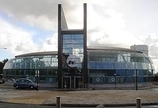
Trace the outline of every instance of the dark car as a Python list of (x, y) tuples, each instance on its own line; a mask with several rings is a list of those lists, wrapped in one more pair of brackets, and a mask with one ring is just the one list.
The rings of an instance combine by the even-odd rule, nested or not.
[(3, 74), (0, 74), (0, 84), (6, 83), (5, 82), (5, 78), (3, 78)]
[(20, 78), (16, 80), (13, 85), (16, 89), (22, 88), (26, 88), (25, 89), (27, 88), (28, 89), (37, 89), (38, 91), (38, 87), (37, 83), (34, 82), (30, 79), (24, 78)]
[(4, 78), (0, 78), (0, 84), (1, 84), (5, 83), (5, 79)]

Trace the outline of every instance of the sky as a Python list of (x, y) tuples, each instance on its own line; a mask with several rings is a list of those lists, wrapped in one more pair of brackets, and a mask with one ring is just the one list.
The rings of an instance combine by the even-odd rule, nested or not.
[(87, 12), (88, 46), (93, 45), (99, 46), (100, 45), (119, 47), (128, 48), (132, 45), (148, 45), (149, 49), (149, 55), (152, 59), (154, 63), (156, 71), (158, 64), (158, 22), (158, 0), (0, 0), (0, 61), (1, 61), (7, 58), (10, 59), (15, 57), (15, 55), (40, 51), (57, 51), (57, 15), (58, 4), (62, 4), (69, 29), (83, 29), (83, 3), (87, 3)]

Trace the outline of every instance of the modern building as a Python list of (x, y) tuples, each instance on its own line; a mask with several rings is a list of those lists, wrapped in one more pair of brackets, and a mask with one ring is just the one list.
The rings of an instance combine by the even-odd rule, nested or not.
[[(150, 78), (152, 78), (154, 70), (153, 64), (149, 57), (145, 54), (139, 51), (132, 50), (130, 49), (120, 48), (110, 47), (112, 48), (106, 47), (88, 47), (87, 50), (87, 63), (88, 83), (88, 87), (102, 86), (108, 84), (114, 84), (116, 80), (117, 85), (118, 84), (131, 84), (135, 83), (135, 72), (137, 69), (137, 73), (138, 83), (151, 82)], [(83, 65), (80, 58), (77, 57), (79, 56), (69, 56), (65, 55), (61, 56), (64, 58), (63, 62), (65, 62), (63, 66), (63, 73), (62, 78), (63, 79), (58, 79), (58, 52), (51, 51), (49, 52), (40, 52), (24, 54), (16, 56), (15, 57), (15, 58), (10, 60), (5, 64), (3, 72), (5, 78), (8, 79), (14, 79), (24, 77), (28, 77), (36, 81), (36, 72), (39, 71), (39, 83), (50, 85), (53, 87), (58, 87), (58, 80), (62, 80), (63, 88), (79, 88), (84, 87), (84, 75), (83, 68), (82, 70)]]
[(110, 47), (92, 46), (87, 47), (87, 5), (85, 4), (82, 6), (84, 7), (83, 11), (84, 15), (83, 20), (83, 29), (68, 29), (68, 28), (64, 14), (61, 4), (59, 4), (58, 7), (58, 51), (40, 52), (29, 53), (15, 56), (15, 58), (8, 61), (5, 65), (3, 70), (4, 78), (9, 79), (15, 78), (14, 79), (21, 77), (28, 77), (38, 82), (46, 85), (50, 85), (53, 87), (74, 89), (79, 88), (102, 87), (106, 87), (106, 84), (115, 84), (113, 83), (126, 84), (124, 83), (132, 84), (136, 82), (141, 83), (148, 82), (152, 81), (150, 79), (153, 75), (154, 69), (153, 64), (149, 57), (144, 53), (140, 51), (133, 49), (120, 48), (114, 47)]

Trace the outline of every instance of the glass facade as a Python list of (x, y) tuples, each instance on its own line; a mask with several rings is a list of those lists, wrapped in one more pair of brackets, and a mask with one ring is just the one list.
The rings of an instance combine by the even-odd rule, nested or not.
[[(78, 69), (79, 67), (81, 70), (82, 66), (81, 64), (83, 61), (83, 34), (64, 34), (63, 37), (63, 55), (64, 53), (66, 57), (67, 55), (67, 57), (71, 55), (75, 55), (71, 57), (73, 58), (69, 58), (71, 59), (75, 59), (74, 60)], [(75, 67), (75, 64), (74, 65)]]
[[(62, 61), (62, 88), (78, 88), (82, 86), (80, 84), (83, 82), (83, 65), (84, 49), (84, 38), (82, 33), (74, 33), (70, 32), (68, 33), (63, 33), (62, 38), (62, 52), (63, 56)], [(83, 88), (83, 83), (82, 85)]]
[[(115, 79), (117, 83), (134, 83), (135, 81), (136, 72), (137, 70), (138, 82), (138, 83), (149, 82), (152, 80), (154, 69), (153, 64), (149, 57), (145, 55), (145, 54), (141, 52), (129, 51), (124, 50), (124, 51), (116, 49), (117, 50), (103, 49), (99, 50), (95, 49), (92, 50), (90, 49), (87, 50), (88, 54), (88, 70), (87, 68), (88, 74), (89, 84), (108, 84), (115, 83)], [(50, 53), (46, 55), (45, 54), (41, 55), (37, 53), (38, 54), (34, 56), (30, 56), (31, 54), (31, 52), (29, 56), (25, 55), (17, 57), (14, 59), (9, 60), (5, 65), (3, 71), (4, 77), (7, 79), (14, 79), (22, 77), (28, 77), (36, 81), (36, 74), (35, 76), (36, 71), (39, 71), (39, 83), (47, 83), (57, 85), (58, 80), (57, 79), (58, 60), (57, 53), (55, 54)], [(72, 84), (71, 80), (72, 81), (78, 81), (80, 80), (76, 78), (82, 78), (77, 76), (83, 76), (82, 72), (83, 52), (83, 45), (79, 43), (83, 43), (83, 39), (82, 41), (83, 36), (81, 34), (77, 34), (77, 36), (73, 34), (68, 34), (70, 35), (64, 35), (63, 38), (63, 54), (64, 52), (63, 61), (63, 73), (65, 74), (62, 76), (66, 78), (62, 79)], [(71, 66), (67, 60), (73, 60), (76, 59), (77, 61), (75, 65)], [(75, 58), (73, 58), (67, 59), (71, 55), (75, 55)], [(73, 79), (77, 79), (78, 80), (73, 80)]]
[(18, 57), (14, 59), (9, 60), (5, 65), (3, 70), (4, 77), (7, 79), (14, 79), (24, 77), (28, 77), (36, 81), (36, 71), (39, 71), (39, 82), (44, 83), (57, 83), (57, 70), (58, 64), (57, 55), (42, 55), (40, 56), (28, 56)]
[(136, 72), (137, 70), (138, 82), (145, 82), (150, 81), (146, 79), (150, 79), (153, 77), (153, 73), (154, 69), (153, 64), (149, 57), (144, 54), (145, 53), (137, 52), (113, 50), (91, 50), (89, 51), (88, 52), (88, 63), (89, 79), (89, 83), (94, 84), (115, 83), (115, 80), (117, 80), (117, 83), (134, 83), (135, 76)]
[[(63, 63), (63, 69), (67, 68), (68, 69), (67, 72), (67, 73), (71, 73), (69, 72), (68, 71), (72, 68), (77, 68), (77, 70), (81, 71), (82, 67), (83, 57), (83, 34), (64, 34), (63, 37), (63, 52), (65, 60), (64, 58)], [(77, 72), (76, 74), (78, 74)]]

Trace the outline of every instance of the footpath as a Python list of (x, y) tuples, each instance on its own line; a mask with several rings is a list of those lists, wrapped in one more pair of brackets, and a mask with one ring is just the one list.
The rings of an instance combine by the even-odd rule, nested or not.
[(82, 90), (70, 91), (46, 89), (39, 89), (38, 91), (34, 90), (17, 90), (15, 89), (11, 86), (4, 85), (0, 85), (0, 101), (3, 102), (15, 103), (22, 104), (30, 104), (49, 105), (56, 105), (56, 97), (60, 96), (62, 106), (84, 106), (86, 107), (91, 106), (93, 107), (98, 105), (111, 106), (135, 106), (136, 104), (136, 100), (137, 98), (141, 98), (141, 101), (142, 105), (158, 105), (158, 85), (154, 86), (154, 88), (138, 90)]

